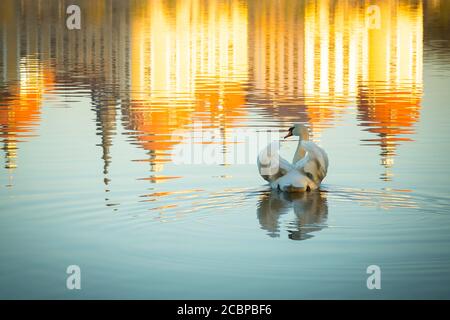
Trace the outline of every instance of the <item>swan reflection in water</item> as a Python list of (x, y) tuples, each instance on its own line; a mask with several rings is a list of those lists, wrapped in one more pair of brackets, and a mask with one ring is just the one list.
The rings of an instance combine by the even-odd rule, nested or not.
[(263, 195), (259, 201), (257, 211), (257, 216), (262, 229), (268, 231), (268, 235), (272, 237), (279, 237), (280, 233), (280, 219), (281, 215), (288, 214), (293, 210), (294, 216), (292, 220), (288, 222), (286, 227), (289, 239), (294, 240), (304, 240), (314, 237), (311, 233), (319, 231), (326, 227), (326, 223), (328, 212), (328, 208), (326, 196), (318, 190), (310, 192), (294, 193), (286, 193), (275, 190)]

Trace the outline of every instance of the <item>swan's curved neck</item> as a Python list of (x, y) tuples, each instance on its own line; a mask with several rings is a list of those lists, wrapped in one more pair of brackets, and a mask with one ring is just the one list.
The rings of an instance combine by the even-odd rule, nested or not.
[(299, 139), (296, 151), (295, 152), (293, 160), (293, 164), (294, 164), (300, 160), (305, 156), (306, 152), (304, 148), (302, 146), (302, 141), (308, 141), (309, 139), (309, 135), (307, 132), (298, 137), (300, 138)]

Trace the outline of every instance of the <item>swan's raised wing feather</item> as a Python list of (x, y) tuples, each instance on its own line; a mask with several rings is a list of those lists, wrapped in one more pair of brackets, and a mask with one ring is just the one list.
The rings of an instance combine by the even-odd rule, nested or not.
[(279, 141), (274, 141), (261, 151), (258, 156), (257, 161), (258, 168), (259, 172), (263, 179), (271, 183), (291, 170), (295, 168), (293, 165), (279, 155)]
[(313, 142), (311, 141), (302, 141), (301, 143), (303, 148), (305, 149), (307, 153), (305, 157), (294, 164), (295, 168), (306, 175), (311, 179), (318, 185), (325, 177), (327, 173), (328, 165), (328, 157), (325, 151)]

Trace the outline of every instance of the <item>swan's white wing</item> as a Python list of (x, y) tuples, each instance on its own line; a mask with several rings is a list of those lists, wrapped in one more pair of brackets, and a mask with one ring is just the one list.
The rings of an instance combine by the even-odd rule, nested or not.
[(318, 185), (325, 177), (327, 173), (328, 165), (328, 157), (325, 151), (313, 142), (311, 141), (302, 141), (301, 143), (303, 148), (308, 152), (305, 157), (294, 164), (295, 168), (306, 175), (311, 179)]
[(257, 163), (259, 172), (263, 179), (269, 182), (272, 182), (284, 175), (295, 167), (279, 155), (279, 141), (274, 141), (261, 151), (257, 159)]

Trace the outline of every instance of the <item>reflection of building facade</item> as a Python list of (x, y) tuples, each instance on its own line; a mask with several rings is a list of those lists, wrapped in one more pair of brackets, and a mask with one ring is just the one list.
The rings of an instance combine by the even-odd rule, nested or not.
[(89, 7), (89, 10), (82, 10), (82, 29), (70, 31), (65, 28), (66, 18), (65, 10), (66, 6), (62, 6), (59, 14), (51, 24), (63, 26), (61, 32), (56, 32), (55, 39), (54, 69), (59, 70), (64, 70), (64, 73), (57, 77), (57, 81), (70, 85), (72, 84), (80, 89), (88, 91), (90, 95), (92, 108), (96, 115), (97, 134), (101, 137), (100, 145), (102, 150), (104, 181), (108, 185), (108, 172), (111, 161), (110, 151), (112, 144), (112, 139), (116, 131), (116, 124), (117, 112), (121, 105), (126, 105), (128, 101), (129, 81), (130, 38), (129, 21), (129, 7), (127, 3), (123, 2), (106, 0), (93, 2), (85, 0), (77, 1), (81, 8)]
[(269, 1), (252, 2), (251, 15), (249, 19), (250, 54), (254, 65), (251, 76), (259, 95), (263, 95), (270, 112), (279, 116), (284, 120), (308, 122), (312, 129), (313, 136), (317, 138), (321, 130), (332, 125), (343, 110), (343, 106), (349, 102), (343, 98), (353, 95), (357, 89), (358, 58), (355, 53), (358, 47), (358, 31), (364, 18), (359, 6), (347, 2), (317, 1), (295, 2), (286, 0), (277, 2)]
[(90, 92), (93, 108), (97, 116), (97, 124), (103, 150), (104, 170), (106, 174), (110, 159), (109, 152), (111, 138), (115, 131), (116, 108), (119, 102), (126, 102), (126, 95), (122, 94), (128, 90), (128, 71), (129, 49), (128, 14), (127, 5), (112, 1), (76, 1), (80, 6), (89, 5), (89, 9), (82, 14), (82, 30), (69, 31), (65, 26), (66, 20), (65, 6), (60, 3), (57, 7), (52, 0), (22, 2), (11, 0), (6, 0), (2, 2), (1, 19), (2, 46), (0, 63), (2, 79), (7, 85), (0, 102), (0, 117), (7, 166), (15, 166), (11, 162), (16, 152), (16, 141), (26, 133), (31, 135), (33, 123), (38, 124), (44, 90), (50, 90), (58, 84)]
[[(31, 135), (33, 124), (38, 124), (42, 93), (58, 85), (86, 92), (90, 95), (103, 154), (105, 180), (111, 160), (110, 150), (121, 108), (122, 123), (126, 129), (136, 131), (129, 139), (150, 153), (151, 171), (160, 171), (175, 144), (183, 142), (183, 137), (173, 137), (175, 131), (195, 131), (194, 124), (200, 122), (206, 127), (221, 130), (224, 149), (229, 131), (250, 112), (247, 106), (256, 106), (255, 110), (281, 122), (309, 122), (313, 135), (316, 140), (323, 129), (333, 125), (348, 105), (357, 104), (358, 120), (368, 131), (379, 136), (373, 142), (381, 146), (383, 164), (388, 167), (392, 162), (396, 144), (407, 139), (418, 119), (422, 89), (422, 2), (401, 0), (377, 2), (380, 12), (380, 26), (367, 24), (367, 8), (376, 3), (371, 1), (256, 1), (246, 2), (235, 0), (224, 2), (196, 0), (122, 2), (106, 0), (93, 2), (85, 0), (76, 1), (83, 9), (82, 30), (68, 31), (65, 27), (65, 2), (55, 7), (53, 1), (24, 1), (4, 0), (1, 12), (1, 76), (4, 83), (0, 107), (3, 148), (7, 154), (7, 166), (13, 167), (19, 136)], [(431, 10), (442, 5), (428, 4), (424, 7)]]
[(367, 130), (378, 135), (378, 139), (369, 139), (381, 146), (382, 165), (388, 169), (381, 177), (388, 181), (391, 175), (389, 168), (393, 165), (396, 146), (399, 141), (410, 140), (402, 135), (414, 133), (414, 126), (419, 117), (420, 103), (422, 95), (422, 89), (423, 20), (422, 3), (418, 1), (401, 1), (397, 2), (379, 2), (380, 11), (378, 28), (367, 28), (363, 49), (363, 77), (358, 90), (358, 118)]
[(358, 103), (358, 118), (368, 130), (381, 136), (375, 141), (382, 147), (382, 163), (387, 166), (392, 162), (396, 142), (407, 139), (398, 135), (413, 133), (413, 125), (418, 120), (422, 90), (422, 42), (423, 14), (421, 1), (337, 1), (313, 0), (302, 2), (292, 2), (287, 0), (278, 2), (268, 1), (252, 2), (249, 19), (250, 55), (254, 65), (251, 71), (252, 80), (259, 97), (258, 102), (263, 103), (270, 114), (284, 121), (304, 121), (310, 124), (315, 140), (320, 135), (320, 131), (334, 123), (346, 105)]
[(245, 102), (245, 92), (243, 86), (247, 80), (247, 11), (242, 2), (235, 0), (225, 3), (202, 1), (180, 1), (174, 3), (163, 1), (137, 2), (131, 10), (132, 55), (131, 60), (131, 103), (128, 111), (130, 128), (142, 133), (137, 138), (142, 147), (150, 152), (152, 171), (160, 171), (164, 162), (174, 145), (181, 142), (181, 137), (171, 135), (176, 131), (192, 128), (194, 122), (204, 122), (214, 128), (219, 128), (226, 134), (227, 126), (236, 121), (236, 116), (243, 115), (243, 106)]
[[(0, 138), (5, 156), (5, 169), (16, 169), (19, 144), (34, 135), (35, 127), (40, 123), (40, 112), (43, 95), (47, 90), (51, 90), (54, 82), (54, 73), (41, 62), (36, 51), (40, 44), (37, 32), (27, 23), (20, 24), (18, 17), (20, 13), (18, 2), (7, 0), (2, 3), (2, 9), (0, 13), (0, 34), (2, 41), (0, 53), (0, 75), (3, 85), (0, 91)], [(23, 20), (36, 22), (36, 17), (23, 14)], [(22, 42), (23, 37), (17, 37), (27, 32), (26, 43)], [(47, 36), (44, 32), (41, 36)]]
[(270, 117), (286, 121), (296, 122), (300, 121), (305, 122), (309, 121), (304, 99), (303, 77), (304, 64), (304, 4), (299, 1), (274, 1), (265, 0), (249, 2), (248, 32), (249, 44), (250, 78), (253, 92), (249, 99), (250, 104), (254, 104), (265, 108), (259, 112)]

